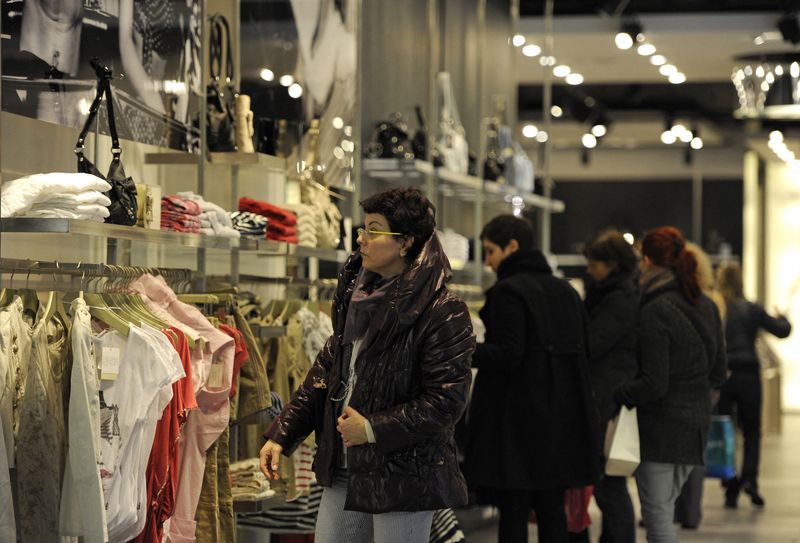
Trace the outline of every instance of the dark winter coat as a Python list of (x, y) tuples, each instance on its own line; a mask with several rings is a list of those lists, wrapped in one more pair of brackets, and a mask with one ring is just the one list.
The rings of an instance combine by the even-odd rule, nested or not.
[(684, 297), (675, 280), (664, 286), (643, 295), (639, 319), (638, 337), (640, 370), (636, 378), (620, 385), (614, 396), (616, 401), (627, 406), (637, 406), (642, 461), (693, 465), (703, 465), (711, 413), (711, 392), (725, 381), (727, 369), (723, 334), (718, 312), (712, 300), (704, 296), (698, 304), (693, 304)]
[[(585, 312), (578, 294), (566, 281), (554, 277), (542, 253), (537, 251), (518, 251), (505, 259), (498, 269), (497, 282), (487, 293), (486, 303), (480, 314), (486, 328), (486, 343), (478, 345), (472, 364), (478, 371), (471, 400), (465, 470), (469, 484), (478, 491), (483, 501), (493, 502), (492, 489), (558, 489), (590, 485), (597, 479), (600, 457), (599, 422), (591, 391), (585, 340)], [(551, 316), (555, 310), (560, 317), (557, 323)]]
[(588, 313), (588, 338), (592, 387), (603, 427), (614, 417), (617, 406), (612, 397), (614, 391), (619, 384), (635, 377), (638, 369), (638, 363), (636, 353), (636, 328), (640, 303), (638, 290), (631, 273), (616, 272), (602, 281), (590, 284), (584, 303)]
[(757, 370), (759, 365), (755, 344), (759, 330), (763, 329), (779, 338), (787, 338), (791, 331), (791, 324), (784, 316), (772, 317), (759, 305), (743, 300), (725, 302), (727, 311), (725, 332), (726, 336), (728, 362), (729, 368), (733, 371), (741, 369), (750, 371)]
[[(463, 412), (471, 379), (470, 362), (475, 346), (470, 317), (466, 306), (445, 287), (452, 274), (437, 237), (433, 236), (414, 263), (404, 272), (376, 310), (357, 356), (355, 367), (358, 376), (349, 405), (368, 419), (374, 432), (376, 443), (352, 447), (347, 450), (348, 482), (345, 509), (370, 513), (429, 510), (465, 505), (467, 498), (466, 485), (458, 465), (453, 433), (455, 424)], [(348, 259), (339, 275), (339, 284), (333, 307), (334, 331), (301, 386), (265, 435), (284, 447), (284, 454), (290, 454), (314, 430), (318, 447), (313, 468), (321, 486), (331, 486), (342, 455), (342, 441), (336, 429), (339, 404), (331, 400), (336, 387), (330, 385), (342, 382), (342, 369), (350, 364), (344, 353), (351, 350), (341, 345), (348, 306), (363, 260), (357, 251)]]

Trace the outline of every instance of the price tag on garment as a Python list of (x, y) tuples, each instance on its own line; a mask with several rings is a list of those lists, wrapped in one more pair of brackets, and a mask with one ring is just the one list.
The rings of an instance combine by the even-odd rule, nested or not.
[(102, 380), (116, 380), (118, 376), (120, 367), (120, 349), (113, 347), (103, 347), (101, 351), (101, 358), (100, 363)]
[(218, 388), (222, 387), (223, 381), (223, 363), (214, 363), (211, 367), (208, 382), (208, 386), (212, 388)]

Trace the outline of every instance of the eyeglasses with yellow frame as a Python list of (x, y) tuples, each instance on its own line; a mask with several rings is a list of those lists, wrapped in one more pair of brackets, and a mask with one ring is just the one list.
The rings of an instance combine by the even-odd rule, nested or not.
[(404, 236), (405, 234), (394, 232), (372, 230), (364, 228), (358, 228), (356, 231), (358, 237), (362, 238), (368, 241), (373, 239), (378, 236), (382, 235), (397, 236)]

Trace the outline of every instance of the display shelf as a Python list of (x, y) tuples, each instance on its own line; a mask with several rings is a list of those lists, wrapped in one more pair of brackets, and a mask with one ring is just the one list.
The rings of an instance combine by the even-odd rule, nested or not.
[(256, 513), (286, 504), (285, 495), (272, 494), (274, 495), (258, 500), (234, 500), (233, 502), (234, 512), (241, 513)]
[[(209, 164), (246, 166), (251, 165), (258, 165), (283, 171), (286, 169), (286, 159), (260, 153), (226, 152), (210, 152), (207, 156)], [(165, 152), (163, 153), (147, 153), (144, 157), (145, 164), (160, 165), (199, 165), (202, 158), (199, 154), (175, 152)]]
[(433, 166), (429, 162), (413, 159), (397, 159), (390, 158), (386, 159), (364, 159), (362, 162), (362, 170), (365, 175), (372, 178), (392, 179), (415, 178), (433, 174), (434, 170)]
[(349, 255), (347, 251), (342, 250), (313, 248), (290, 244), (288, 247), (288, 254), (297, 258), (316, 258), (320, 260), (339, 263), (344, 263)]
[(12, 218), (10, 219), (0, 219), (0, 232), (25, 234), (29, 233), (74, 234), (166, 245), (177, 245), (185, 247), (228, 250), (239, 248), (240, 238), (231, 238), (157, 230), (70, 219)]
[(240, 240), (239, 252), (254, 252), (262, 254), (273, 254), (279, 256), (283, 256), (287, 255), (289, 251), (287, 243), (263, 239), (258, 239), (242, 237)]

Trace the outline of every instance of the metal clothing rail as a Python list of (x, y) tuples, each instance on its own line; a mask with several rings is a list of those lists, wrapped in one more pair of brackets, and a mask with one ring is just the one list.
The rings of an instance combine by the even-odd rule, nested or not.
[(26, 287), (30, 282), (30, 275), (52, 276), (54, 286), (56, 276), (69, 276), (73, 278), (80, 278), (81, 285), (99, 279), (132, 281), (143, 274), (162, 275), (169, 285), (182, 284), (190, 285), (197, 275), (193, 270), (180, 268), (164, 268), (140, 267), (79, 262), (73, 263), (54, 261), (44, 261), (25, 259), (0, 258), (0, 274), (10, 274), (7, 286), (4, 281), (3, 286), (14, 287), (15, 275), (25, 275), (24, 283)]

